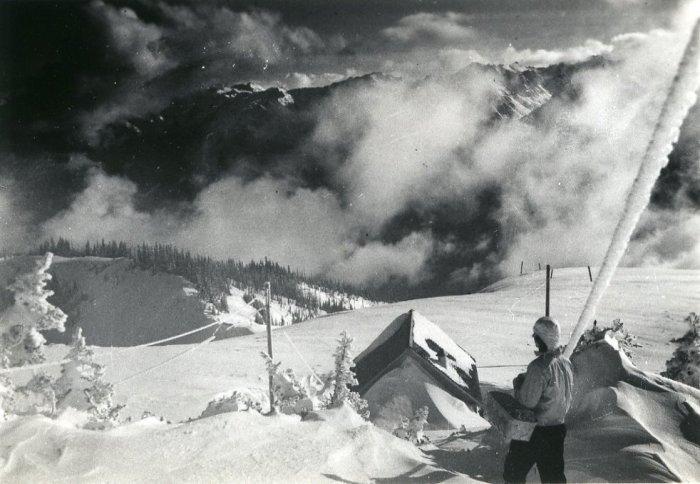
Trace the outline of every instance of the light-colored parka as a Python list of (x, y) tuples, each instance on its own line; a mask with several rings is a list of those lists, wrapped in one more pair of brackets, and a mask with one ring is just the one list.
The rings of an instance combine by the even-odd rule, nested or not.
[(533, 409), (536, 418), (539, 426), (549, 426), (563, 424), (567, 412), (572, 404), (573, 376), (573, 368), (570, 360), (563, 355), (560, 348), (540, 355), (529, 364), (522, 384), (515, 391), (515, 398), (526, 407)]

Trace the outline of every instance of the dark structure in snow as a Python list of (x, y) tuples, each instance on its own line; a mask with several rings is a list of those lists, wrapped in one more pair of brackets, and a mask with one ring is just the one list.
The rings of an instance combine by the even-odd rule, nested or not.
[(411, 418), (419, 407), (426, 406), (430, 409), (427, 428), (455, 428), (478, 419), (477, 408), (481, 406), (481, 393), (475, 360), (436, 325), (412, 309), (395, 319), (355, 360), (355, 368), (358, 384), (355, 389), (368, 401), (371, 419), (378, 425), (389, 428), (394, 426), (404, 417)]

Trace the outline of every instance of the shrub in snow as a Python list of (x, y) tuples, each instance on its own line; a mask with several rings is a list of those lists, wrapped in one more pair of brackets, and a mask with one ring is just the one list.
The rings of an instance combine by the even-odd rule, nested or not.
[(670, 360), (666, 361), (666, 370), (660, 374), (663, 376), (700, 389), (700, 317), (695, 313), (690, 313), (685, 319), (691, 328), (680, 338), (672, 339), (671, 342), (677, 343), (678, 347), (674, 352)]
[(281, 363), (273, 361), (266, 352), (261, 352), (262, 357), (265, 359), (267, 373), (272, 376), (273, 384), (273, 394), (275, 407), (285, 414), (297, 414), (303, 416), (314, 409), (314, 403), (311, 397), (308, 386), (302, 383), (291, 369), (283, 371), (279, 370)]
[(345, 401), (360, 415), (365, 419), (369, 419), (369, 411), (367, 401), (361, 398), (358, 393), (350, 390), (350, 387), (358, 384), (355, 374), (353, 370), (354, 364), (352, 352), (352, 346), (353, 338), (349, 337), (346, 331), (342, 331), (336, 350), (334, 354), (335, 362), (334, 372), (331, 375), (331, 379), (330, 384), (333, 389), (327, 403), (329, 407), (341, 406)]
[(593, 328), (585, 331), (581, 337), (573, 353), (580, 352), (585, 348), (604, 338), (606, 334), (615, 339), (620, 347), (628, 358), (632, 359), (633, 353), (633, 348), (642, 346), (636, 342), (636, 337), (630, 334), (624, 327), (620, 319), (614, 319), (611, 326), (601, 327), (597, 326), (597, 321), (594, 321)]
[(267, 407), (268, 403), (267, 399), (262, 390), (257, 391), (256, 390), (235, 390), (229, 395), (220, 396), (209, 402), (206, 408), (199, 417), (203, 418), (229, 412), (250, 411), (255, 411), (262, 413), (263, 409)]
[[(38, 331), (53, 329), (64, 332), (64, 324), (67, 318), (61, 310), (48, 302), (47, 298), (54, 293), (45, 288), (51, 276), (47, 271), (51, 264), (53, 255), (48, 252), (44, 257), (38, 260), (34, 271), (20, 275), (6, 288), (12, 298), (12, 304), (0, 314), (0, 369), (44, 362), (43, 346), (46, 341)], [(42, 412), (51, 412), (55, 404), (51, 380), (39, 372), (26, 385), (16, 388), (8, 377), (0, 377), (0, 417), (4, 417), (7, 412), (17, 410), (21, 413)]]
[(410, 419), (403, 417), (400, 426), (393, 430), (393, 435), (418, 445), (427, 442), (428, 438), (424, 435), (423, 430), (428, 418), (429, 410), (427, 406), (423, 406), (417, 410), (412, 418)]
[(56, 396), (53, 384), (53, 380), (44, 373), (37, 373), (24, 385), (17, 388), (17, 392), (22, 396), (16, 400), (15, 412), (22, 414), (31, 414), (40, 413), (49, 416), (54, 414), (56, 410)]
[(113, 424), (117, 422), (119, 414), (124, 405), (114, 405), (114, 390), (112, 384), (104, 381), (104, 367), (94, 361), (94, 353), (86, 344), (81, 328), (76, 328), (73, 338), (72, 347), (67, 356), (68, 362), (62, 366), (61, 375), (55, 383), (56, 395), (59, 409), (70, 407), (89, 412), (94, 422), (105, 424)]

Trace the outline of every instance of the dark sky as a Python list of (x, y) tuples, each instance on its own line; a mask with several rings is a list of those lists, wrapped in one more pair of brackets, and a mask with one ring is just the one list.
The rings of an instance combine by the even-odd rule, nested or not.
[[(674, 68), (688, 14), (680, 1), (421, 0), (196, 1), (108, 0), (47, 2), (22, 0), (0, 2), (0, 186), (0, 247), (14, 251), (41, 237), (63, 235), (79, 239), (99, 237), (171, 242), (219, 257), (272, 257), (280, 262), (360, 283), (401, 278), (402, 284), (442, 283), (436, 291), (470, 290), (498, 276), (532, 247), (532, 263), (547, 258), (561, 264), (593, 264), (601, 256), (610, 225), (603, 214), (618, 207)], [(653, 204), (628, 260), (629, 264), (660, 263), (691, 267), (699, 264), (698, 252), (686, 232), (697, 223), (696, 121), (687, 122), (682, 143), (656, 191)], [(492, 123), (488, 99), (504, 91), (508, 79), (500, 75), (467, 70), (472, 63), (535, 66), (584, 63), (595, 57), (607, 59), (566, 78), (557, 89), (579, 96), (557, 98), (524, 122)], [(248, 105), (241, 98), (224, 105), (210, 93), (225, 86), (249, 83), (292, 90), (291, 104), (277, 103), (276, 90), (258, 104)], [(333, 90), (309, 90), (375, 72), (402, 81), (352, 82)], [(591, 224), (598, 240), (578, 250), (581, 230), (576, 217)], [(546, 174), (553, 196), (543, 197), (537, 180)], [(522, 84), (512, 87), (537, 97)], [(260, 216), (273, 220), (261, 228)], [(611, 196), (610, 181), (620, 182)]]

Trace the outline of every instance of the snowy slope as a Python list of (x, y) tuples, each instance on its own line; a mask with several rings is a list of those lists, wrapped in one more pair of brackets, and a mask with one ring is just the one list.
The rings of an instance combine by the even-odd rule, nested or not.
[[(145, 343), (190, 330), (212, 322), (205, 313), (205, 306), (192, 284), (179, 276), (165, 273), (155, 273), (137, 268), (130, 259), (84, 258), (64, 258), (56, 257), (50, 271), (53, 276), (52, 286), (56, 292), (55, 303), (60, 307), (64, 307), (69, 317), (66, 334), (49, 336), (49, 340), (70, 341), (72, 327), (81, 326), (89, 344), (104, 346), (127, 346)], [(195, 335), (178, 341), (183, 343), (201, 340), (205, 336)]]
[[(525, 365), (532, 359), (534, 348), (531, 336), (532, 323), (544, 312), (544, 271), (504, 280), (477, 294), (444, 297), (402, 302), (331, 315), (278, 330), (273, 335), (273, 357), (300, 374), (308, 373), (307, 362), (318, 374), (332, 369), (332, 355), (339, 333), (346, 329), (355, 340), (354, 346), (357, 355), (370, 344), (395, 317), (413, 308), (433, 322), (476, 359), (481, 383), (506, 386), (521, 368), (488, 368), (497, 365)], [(198, 349), (142, 377), (131, 379), (125, 387), (118, 386), (118, 393), (135, 416), (149, 409), (175, 421), (198, 415), (214, 395), (237, 386), (267, 385), (259, 352), (267, 349), (265, 332), (254, 335), (220, 341)], [(597, 316), (601, 324), (619, 317), (644, 347), (635, 349), (634, 363), (643, 370), (660, 372), (675, 347), (668, 342), (686, 331), (685, 315), (700, 308), (700, 271), (637, 269), (620, 269), (603, 300)], [(561, 322), (564, 341), (575, 323), (591, 286), (586, 268), (557, 269), (551, 281), (551, 314)], [(97, 350), (108, 365), (107, 372), (111, 380), (117, 381), (178, 354), (192, 347), (176, 345), (132, 350), (103, 348)], [(153, 380), (158, 381), (158, 389), (153, 388)]]
[(377, 303), (366, 299), (360, 296), (351, 295), (335, 291), (330, 292), (322, 288), (303, 283), (298, 286), (303, 294), (314, 297), (321, 305), (332, 305), (343, 308), (346, 310), (351, 310), (369, 307), (376, 305)]
[[(244, 300), (245, 291), (232, 286), (226, 300), (228, 311), (219, 312), (203, 302), (193, 284), (182, 277), (164, 272), (139, 269), (131, 260), (124, 258), (78, 257), (73, 258), (55, 257), (49, 272), (54, 276), (49, 287), (56, 293), (50, 300), (65, 311), (69, 317), (64, 334), (53, 331), (45, 334), (50, 343), (68, 343), (75, 327), (81, 327), (88, 343), (99, 346), (131, 346), (162, 339), (204, 326), (214, 321), (224, 323), (215, 337), (220, 338), (252, 334), (266, 330), (263, 324), (256, 324), (257, 310)], [(324, 310), (299, 306), (296, 301), (285, 298), (274, 298), (271, 303), (272, 326), (291, 325), (296, 318), (303, 320), (326, 314)], [(342, 293), (330, 293), (321, 288), (303, 285), (303, 290), (317, 298), (320, 304), (329, 303), (349, 310), (374, 304), (361, 298)], [(4, 288), (18, 273), (30, 270), (36, 257), (16, 257), (0, 260), (0, 287)], [(181, 344), (202, 341), (213, 333), (210, 329), (177, 339), (174, 343)], [(0, 310), (7, 302), (4, 298), (10, 295), (0, 289)], [(258, 307), (263, 307), (264, 294), (257, 293)], [(257, 323), (262, 319), (259, 314)]]
[[(166, 480), (214, 480), (225, 475), (246, 482), (260, 482), (277, 475), (294, 482), (319, 482), (340, 478), (360, 482), (392, 476), (399, 482), (451, 478), (498, 481), (503, 451), (476, 431), (457, 439), (437, 435), (424, 454), (405, 454), (403, 444), (379, 430), (370, 432), (357, 425), (338, 430), (338, 423), (329, 426), (308, 422), (291, 424), (286, 416), (266, 420), (247, 413), (149, 429), (137, 423), (101, 434), (61, 427), (60, 423), (35, 418), (25, 424), (0, 423), (0, 438), (6, 446), (0, 455), (0, 480), (21, 483), (23, 478), (96, 481), (107, 476), (116, 481), (145, 480), (178, 464), (177, 456), (187, 456), (188, 464), (179, 474), (167, 474)], [(273, 335), (275, 358), (301, 375), (308, 373), (307, 364), (318, 374), (331, 369), (336, 337), (345, 328), (355, 339), (355, 350), (358, 354), (398, 315), (414, 307), (476, 358), (483, 390), (506, 386), (532, 357), (531, 325), (544, 309), (544, 271), (506, 279), (477, 294), (410, 301), (333, 315), (278, 330)], [(118, 400), (128, 404), (126, 414), (138, 418), (145, 409), (175, 422), (199, 416), (209, 400), (222, 392), (240, 388), (267, 388), (267, 379), (259, 352), (267, 348), (264, 333), (214, 342), (205, 346), (189, 345), (143, 348), (96, 348), (102, 362), (106, 363), (108, 380), (115, 382)], [(669, 477), (669, 465), (688, 481), (693, 476), (694, 446), (690, 440), (675, 443), (667, 440), (689, 437), (671, 427), (684, 420), (677, 392), (662, 398), (649, 393), (649, 377), (629, 370), (643, 386), (630, 388), (631, 383), (596, 381), (602, 395), (628, 419), (600, 418), (573, 429), (567, 447), (571, 480), (655, 480)], [(674, 348), (667, 340), (685, 333), (684, 316), (700, 307), (700, 271), (637, 269), (620, 269), (605, 297), (596, 318), (603, 324), (618, 316), (645, 347), (637, 349), (633, 362), (643, 370), (659, 372)], [(555, 269), (552, 281), (552, 315), (560, 320), (565, 336), (575, 323), (591, 285), (586, 268)], [(616, 427), (614, 452), (623, 452), (631, 466), (626, 472), (600, 451), (612, 429)], [(635, 467), (636, 457), (653, 451), (668, 460), (660, 474), (650, 474), (646, 466)], [(299, 437), (308, 434), (335, 435), (321, 445)], [(95, 464), (89, 467), (90, 459), (78, 457), (88, 445), (94, 450)], [(48, 353), (50, 359), (62, 357), (66, 348), (55, 345)], [(274, 456), (263, 457), (263, 448), (274, 448)], [(352, 474), (337, 474), (339, 468), (352, 469)], [(72, 466), (86, 466), (76, 475)], [(683, 397), (694, 403), (692, 392)], [(433, 477), (414, 475), (426, 471)], [(367, 440), (348, 442), (361, 436)]]

